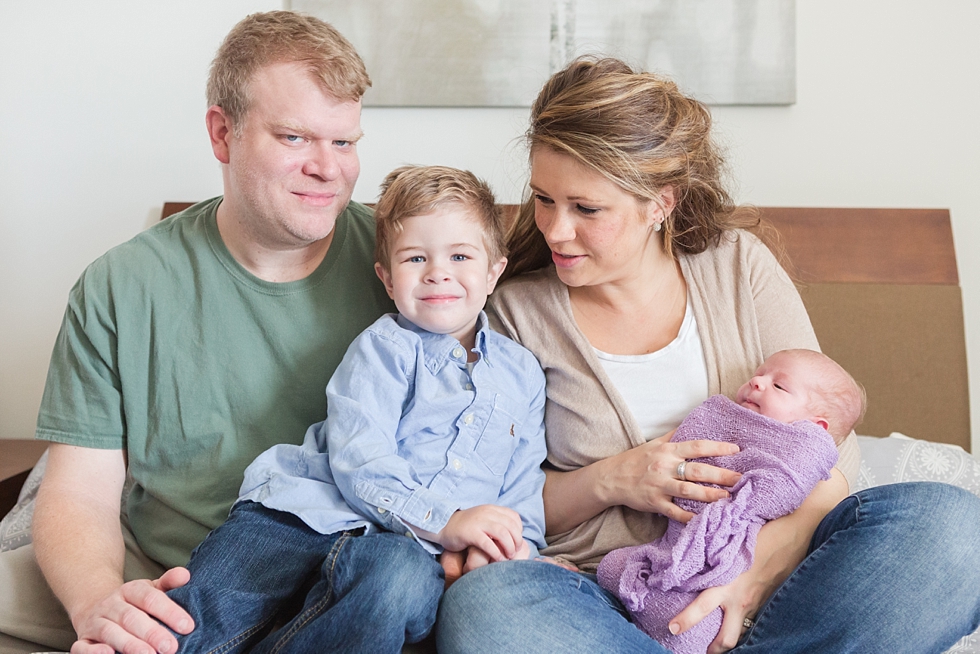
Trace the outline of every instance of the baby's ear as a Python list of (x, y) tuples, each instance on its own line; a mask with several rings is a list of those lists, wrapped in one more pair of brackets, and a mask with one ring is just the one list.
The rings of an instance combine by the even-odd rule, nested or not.
[(825, 430), (829, 431), (829, 422), (824, 418), (819, 417), (815, 417), (810, 419), (810, 421), (819, 426)]

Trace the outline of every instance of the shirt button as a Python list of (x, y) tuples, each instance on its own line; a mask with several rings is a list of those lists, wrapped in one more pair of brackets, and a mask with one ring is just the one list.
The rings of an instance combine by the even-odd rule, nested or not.
[(452, 351), (452, 353), (453, 357), (457, 358), (461, 358), (464, 354), (465, 353), (463, 348), (458, 346)]
[(378, 507), (378, 511), (381, 515), (382, 514), (386, 513), (386, 509), (385, 509), (382, 507)]
[(473, 390), (473, 386), (472, 383), (469, 383), (465, 384), (465, 390)]
[(405, 534), (406, 537), (411, 538), (413, 537), (413, 535), (411, 531), (407, 531)]
[(462, 464), (459, 459), (454, 459), (452, 463), (453, 467), (457, 470), (461, 469), (462, 465)]
[(469, 425), (473, 423), (474, 417), (472, 413), (465, 415), (463, 419), (464, 424)]

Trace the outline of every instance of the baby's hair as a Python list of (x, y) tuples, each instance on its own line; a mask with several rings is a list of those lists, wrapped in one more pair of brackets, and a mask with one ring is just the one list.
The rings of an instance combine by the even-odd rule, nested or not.
[(816, 351), (803, 349), (784, 350), (785, 353), (802, 358), (814, 366), (816, 374), (809, 380), (818, 392), (811, 400), (811, 408), (826, 417), (828, 421), (828, 430), (836, 442), (841, 442), (863, 418), (866, 411), (867, 401), (865, 389), (842, 366), (826, 355)]
[(441, 207), (452, 204), (466, 210), (480, 225), (483, 231), (483, 239), (491, 265), (506, 256), (503, 219), (489, 185), (470, 172), (443, 166), (409, 166), (398, 167), (388, 175), (381, 185), (381, 194), (375, 210), (376, 230), (375, 258), (386, 270), (390, 270), (390, 249), (393, 241), (402, 228), (402, 221), (407, 218), (430, 213)]

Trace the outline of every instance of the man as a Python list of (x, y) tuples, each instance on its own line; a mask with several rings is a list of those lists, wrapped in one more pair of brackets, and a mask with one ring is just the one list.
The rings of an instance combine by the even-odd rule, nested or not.
[[(186, 562), (192, 549), (227, 516), (247, 464), (272, 444), (301, 441), (307, 426), (325, 417), (324, 387), (351, 340), (391, 306), (373, 271), (374, 224), (368, 209), (349, 202), (359, 172), (360, 98), (371, 83), (356, 51), (336, 30), (319, 20), (285, 11), (248, 16), (231, 31), (215, 57), (209, 79), (206, 121), (214, 155), (222, 163), (224, 195), (191, 208), (115, 248), (91, 265), (74, 287), (54, 352), (38, 420), (37, 438), (53, 442), (34, 517), (34, 546), (0, 557), (0, 585), (8, 588), (0, 616), (0, 631), (61, 648), (76, 652), (174, 652), (177, 642), (161, 623), (182, 634), (194, 629), (190, 618), (163, 593), (187, 582)], [(127, 470), (136, 482), (128, 500), (128, 525), (120, 523), (119, 504)]]

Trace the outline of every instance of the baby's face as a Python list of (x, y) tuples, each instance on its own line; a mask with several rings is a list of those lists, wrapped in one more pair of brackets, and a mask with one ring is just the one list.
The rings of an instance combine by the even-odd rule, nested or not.
[(736, 398), (737, 403), (746, 408), (781, 422), (788, 423), (800, 420), (814, 420), (811, 404), (812, 395), (815, 391), (814, 386), (809, 380), (814, 374), (799, 357), (780, 352), (770, 357), (758, 369), (753, 377), (739, 389)]

